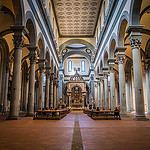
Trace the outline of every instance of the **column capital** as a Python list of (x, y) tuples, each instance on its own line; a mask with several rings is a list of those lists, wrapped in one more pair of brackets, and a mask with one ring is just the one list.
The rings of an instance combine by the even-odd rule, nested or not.
[(126, 56), (125, 54), (117, 54), (117, 60), (119, 64), (124, 64), (124, 63)]
[(13, 38), (13, 43), (15, 48), (22, 48), (24, 45), (24, 40), (25, 40), (24, 36), (23, 31), (25, 27), (23, 26), (11, 26), (11, 30), (12, 29), (14, 33), (13, 37), (14, 39)]
[(102, 70), (103, 71), (103, 75), (106, 74), (108, 74), (108, 68), (107, 67), (103, 67)]
[(99, 74), (99, 78), (100, 82), (102, 82), (104, 78), (104, 75), (103, 74)]
[(119, 64), (123, 64), (126, 57), (125, 52), (125, 50), (128, 48), (124, 47), (116, 47), (115, 52), (117, 52), (117, 56), (116, 54), (117, 58), (117, 60)]
[(103, 78), (106, 79), (108, 79), (108, 74), (105, 73)]
[(45, 68), (46, 70), (46, 75), (50, 76), (50, 73), (51, 67), (47, 67)]
[(140, 47), (141, 43), (142, 38), (141, 40), (141, 38), (142, 34), (140, 33), (144, 27), (145, 26), (138, 25), (136, 26), (129, 26), (126, 32), (126, 33), (130, 34), (130, 37), (129, 38), (131, 47), (134, 47), (132, 48), (136, 47)]
[(45, 59), (39, 59), (38, 62), (40, 70), (45, 68)]
[(115, 67), (115, 63), (116, 59), (114, 58), (112, 59), (108, 59), (108, 65), (110, 73), (114, 73), (115, 69), (114, 71)]
[(27, 47), (30, 52), (29, 55), (30, 62), (36, 62), (37, 54), (37, 49), (38, 51), (37, 47)]

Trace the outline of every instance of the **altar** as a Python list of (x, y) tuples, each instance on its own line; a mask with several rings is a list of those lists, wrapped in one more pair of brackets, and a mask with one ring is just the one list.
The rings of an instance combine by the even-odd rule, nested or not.
[(86, 85), (85, 81), (81, 75), (80, 76), (76, 70), (75, 76), (74, 74), (70, 79), (69, 83), (67, 85), (67, 94), (69, 97), (69, 108), (71, 108), (73, 110), (79, 110), (85, 107), (86, 101)]

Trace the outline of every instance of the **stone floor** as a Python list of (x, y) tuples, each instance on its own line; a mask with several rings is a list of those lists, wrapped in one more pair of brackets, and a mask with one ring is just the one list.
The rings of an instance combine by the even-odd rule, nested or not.
[(5, 116), (0, 116), (0, 150), (77, 150), (81, 149), (88, 150), (150, 150), (150, 121), (132, 121), (134, 116), (130, 115), (130, 117), (126, 118), (122, 118), (122, 120), (93, 120), (86, 115), (81, 112), (72, 112), (61, 120), (33, 120), (29, 117), (23, 117), (19, 120), (15, 121), (5, 120)]

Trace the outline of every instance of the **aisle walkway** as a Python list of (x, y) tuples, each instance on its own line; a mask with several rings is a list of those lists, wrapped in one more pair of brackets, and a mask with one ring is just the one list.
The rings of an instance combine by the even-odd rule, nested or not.
[(150, 121), (142, 121), (140, 122), (134, 121), (130, 118), (124, 118), (121, 120), (99, 120), (95, 121), (90, 118), (86, 115), (81, 112), (72, 112), (61, 120), (33, 120), (29, 116), (28, 118), (22, 117), (22, 120), (12, 121), (0, 120), (0, 150), (83, 150), (81, 149), (88, 150), (149, 150), (150, 148), (149, 139), (150, 141)]

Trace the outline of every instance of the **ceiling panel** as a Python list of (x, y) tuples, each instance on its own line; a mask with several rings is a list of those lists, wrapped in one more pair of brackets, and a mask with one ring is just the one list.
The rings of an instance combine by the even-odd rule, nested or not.
[(55, 11), (57, 21), (60, 34), (60, 36), (93, 36), (98, 15), (100, 7), (101, 0), (53, 0), (53, 3)]

